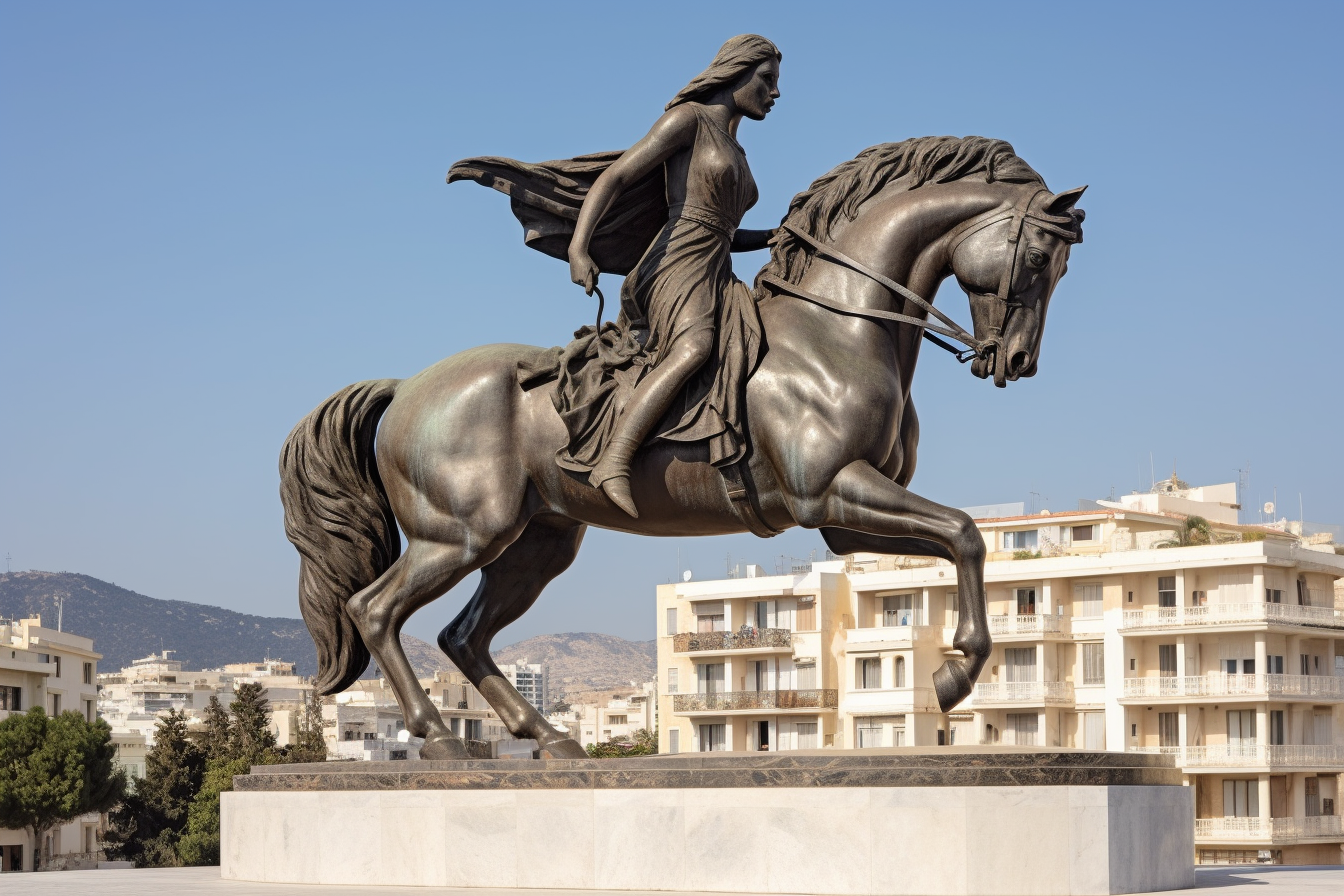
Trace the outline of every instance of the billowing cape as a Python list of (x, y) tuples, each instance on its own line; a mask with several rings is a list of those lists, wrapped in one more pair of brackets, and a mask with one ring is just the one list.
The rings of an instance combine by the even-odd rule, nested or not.
[[(512, 211), (524, 228), (525, 244), (550, 256), (567, 261), (569, 246), (582, 203), (596, 180), (624, 151), (611, 151), (534, 164), (498, 157), (482, 157), (460, 160), (449, 169), (447, 183), (468, 179), (510, 195)], [(664, 165), (660, 165), (621, 194), (602, 219), (590, 243), (589, 254), (602, 272), (624, 276), (632, 271), (668, 219)]]

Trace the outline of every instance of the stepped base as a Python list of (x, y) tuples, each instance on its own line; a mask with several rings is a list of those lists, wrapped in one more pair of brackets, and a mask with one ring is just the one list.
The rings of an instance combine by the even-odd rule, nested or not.
[(1185, 888), (1193, 885), (1193, 794), (1166, 756), (976, 748), (757, 754), (688, 754), (620, 760), (487, 761), (354, 763), (257, 767), (222, 800), (222, 874), (225, 879), (322, 884), (836, 894), (1109, 894)]

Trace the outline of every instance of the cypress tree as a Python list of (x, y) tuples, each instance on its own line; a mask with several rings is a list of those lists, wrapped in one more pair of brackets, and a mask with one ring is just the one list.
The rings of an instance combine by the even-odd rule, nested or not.
[(269, 703), (260, 684), (249, 682), (238, 686), (235, 699), (229, 707), (233, 722), (230, 726), (229, 748), (229, 759), (245, 759), (253, 763), (273, 762), (275, 757), (276, 739), (270, 728), (270, 714)]
[(188, 811), (204, 776), (206, 755), (188, 734), (185, 713), (172, 711), (157, 722), (154, 745), (146, 755), (145, 776), (134, 780), (131, 791), (111, 814), (106, 840), (110, 858), (133, 861), (138, 867), (164, 867), (177, 865), (176, 845), (187, 825)]

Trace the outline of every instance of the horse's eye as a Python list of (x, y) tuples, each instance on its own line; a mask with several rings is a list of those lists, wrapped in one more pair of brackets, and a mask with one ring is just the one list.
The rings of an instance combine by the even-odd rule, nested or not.
[(1028, 263), (1034, 267), (1043, 267), (1048, 261), (1048, 256), (1043, 252), (1037, 249), (1029, 249), (1027, 257)]

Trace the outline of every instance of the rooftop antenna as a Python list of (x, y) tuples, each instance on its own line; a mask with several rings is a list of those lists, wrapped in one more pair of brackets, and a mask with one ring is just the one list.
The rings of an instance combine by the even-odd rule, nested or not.
[[(1248, 461), (1245, 467), (1238, 469), (1238, 482), (1237, 503), (1244, 506), (1249, 486), (1250, 462)], [(1238, 521), (1240, 522), (1241, 516), (1239, 511)]]
[(1305, 520), (1303, 506), (1302, 492), (1299, 492), (1299, 521), (1304, 528)]
[(1155, 476), (1155, 468), (1153, 458), (1153, 454), (1150, 450), (1150, 481), (1151, 479), (1150, 489), (1154, 487), (1156, 483)]
[(6, 571), (7, 575), (10, 571), (10, 563), (12, 559), (12, 555), (7, 552), (5, 559), (6, 561)]
[(58, 602), (58, 632), (63, 632), (63, 607), (65, 596), (63, 595), (57, 598)]

